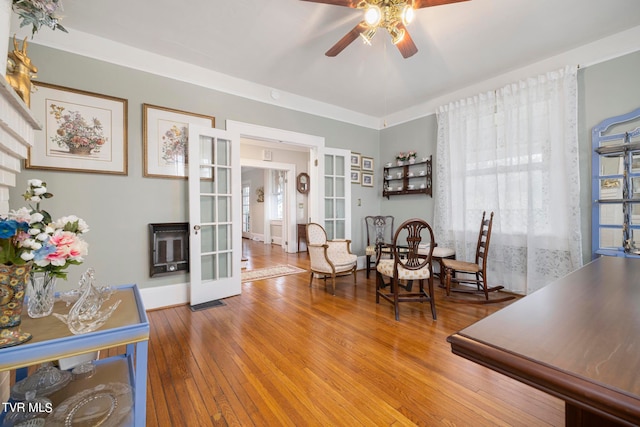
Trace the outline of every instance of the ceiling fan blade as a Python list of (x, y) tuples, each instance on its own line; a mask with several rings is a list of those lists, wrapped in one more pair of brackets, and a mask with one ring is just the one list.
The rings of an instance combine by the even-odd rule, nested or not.
[(405, 33), (402, 40), (395, 45), (399, 50), (402, 55), (405, 59), (410, 57), (419, 51), (418, 50), (408, 31), (404, 25), (401, 23), (397, 25), (398, 29), (403, 29)]
[(363, 21), (357, 25), (325, 53), (325, 55), (330, 57), (334, 57), (344, 50), (347, 46), (357, 39), (362, 32), (366, 30), (367, 26), (365, 22)]
[(306, 1), (311, 2), (328, 4), (332, 5), (343, 6), (352, 8), (356, 8), (357, 6), (358, 1), (356, 0), (300, 0), (302, 1)]
[(413, 5), (414, 9), (418, 9), (428, 7), (443, 5), (460, 2), (465, 1), (470, 1), (468, 0), (413, 0)]

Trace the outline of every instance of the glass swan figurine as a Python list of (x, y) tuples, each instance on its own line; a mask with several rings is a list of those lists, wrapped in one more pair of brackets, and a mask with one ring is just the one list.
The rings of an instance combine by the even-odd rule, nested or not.
[(97, 287), (95, 284), (95, 272), (93, 268), (89, 268), (82, 276), (79, 282), (79, 289), (72, 291), (60, 297), (69, 305), (73, 299), (74, 295), (80, 295), (73, 305), (68, 315), (63, 315), (54, 313), (55, 316), (68, 326), (70, 331), (74, 334), (81, 334), (95, 331), (103, 325), (118, 307), (122, 300), (119, 300), (103, 311), (101, 306), (113, 295), (113, 290), (109, 287)]

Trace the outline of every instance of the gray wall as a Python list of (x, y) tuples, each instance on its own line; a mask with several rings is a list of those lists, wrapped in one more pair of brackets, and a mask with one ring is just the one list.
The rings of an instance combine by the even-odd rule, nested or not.
[[(603, 119), (626, 113), (640, 107), (640, 86), (638, 74), (640, 67), (640, 51), (595, 65), (580, 69), (578, 75), (579, 108), (578, 117), (579, 128), (582, 230), (583, 236), (583, 258), (586, 263), (591, 257), (591, 129)], [(398, 152), (414, 149), (418, 151), (418, 156), (433, 154), (435, 163), (437, 120), (435, 114), (381, 131), (381, 162), (385, 163), (393, 160)], [(433, 221), (433, 199), (418, 195), (391, 197), (390, 201), (383, 200), (381, 204), (382, 214), (395, 215), (397, 224), (410, 217), (419, 216), (429, 221)]]
[[(45, 180), (54, 196), (41, 206), (55, 217), (74, 214), (86, 220), (92, 229), (86, 236), (89, 246), (89, 254), (83, 265), (70, 267), (68, 283), (59, 285), (61, 289), (75, 285), (86, 268), (94, 266), (99, 283), (111, 285), (137, 283), (141, 288), (186, 282), (189, 278), (185, 275), (149, 278), (148, 223), (188, 221), (187, 182), (181, 179), (144, 178), (142, 156), (142, 104), (147, 103), (197, 113), (214, 116), (217, 128), (224, 128), (227, 119), (309, 134), (323, 136), (328, 147), (350, 149), (378, 157), (379, 131), (269, 105), (120, 66), (45, 47), (33, 43), (29, 44), (29, 55), (39, 70), (38, 81), (128, 99), (128, 176), (27, 169), (18, 176), (16, 186), (10, 193), (12, 209), (24, 206), (22, 196), (28, 179), (37, 178)], [(376, 202), (365, 210), (355, 206), (357, 199), (377, 200), (375, 189), (353, 186), (353, 224), (363, 222), (362, 215), (380, 210)], [(363, 252), (361, 228), (353, 225), (354, 250)]]
[[(326, 146), (347, 149), (374, 158), (375, 184), (373, 188), (352, 184), (352, 250), (362, 255), (364, 250), (363, 216), (380, 213), (396, 215), (398, 225), (404, 219), (417, 216), (433, 221), (433, 198), (422, 195), (398, 196), (382, 200), (382, 164), (393, 160), (399, 151), (416, 150), (419, 157), (435, 155), (437, 124), (435, 114), (379, 131), (261, 103), (115, 65), (36, 45), (30, 44), (30, 56), (40, 71), (38, 79), (44, 82), (128, 99), (129, 175), (123, 176), (55, 171), (27, 170), (18, 176), (16, 188), (11, 192), (12, 208), (23, 206), (21, 195), (29, 178), (38, 178), (46, 180), (55, 197), (46, 201), (44, 207), (56, 217), (73, 213), (85, 219), (93, 229), (87, 236), (91, 251), (83, 265), (70, 268), (69, 283), (75, 285), (81, 273), (89, 266), (95, 267), (99, 281), (106, 284), (136, 283), (142, 287), (158, 286), (188, 281), (187, 275), (150, 279), (148, 273), (147, 223), (188, 221), (186, 180), (142, 178), (142, 102), (215, 116), (217, 128), (224, 128), (227, 119), (326, 137)], [(591, 128), (604, 118), (624, 113), (640, 106), (640, 86), (636, 80), (640, 66), (640, 51), (602, 63), (581, 69), (579, 73), (579, 128), (583, 217), (582, 222), (585, 261), (590, 259), (590, 190)]]
[[(380, 167), (388, 162), (394, 162), (398, 153), (413, 150), (417, 152), (417, 158), (433, 156), (432, 159), (434, 166), (436, 161), (436, 145), (437, 121), (435, 114), (411, 121), (406, 123), (381, 130), (381, 138)], [(382, 214), (394, 216), (396, 227), (409, 218), (420, 217), (432, 223), (433, 219), (434, 202), (432, 197), (423, 194), (403, 195), (392, 196), (388, 199), (383, 199), (381, 203)], [(380, 173), (377, 182), (379, 193), (382, 194), (382, 173)]]

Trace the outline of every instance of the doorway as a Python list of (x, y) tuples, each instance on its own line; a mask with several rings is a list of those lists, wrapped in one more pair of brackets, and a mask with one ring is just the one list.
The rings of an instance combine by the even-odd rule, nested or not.
[[(228, 130), (240, 136), (241, 141), (248, 139), (264, 146), (258, 150), (254, 151), (253, 158), (241, 157), (241, 166), (249, 166), (267, 168), (279, 168), (283, 166), (269, 159), (264, 151), (274, 147), (283, 150), (303, 151), (308, 153), (308, 173), (312, 184), (309, 191), (306, 195), (306, 200), (304, 222), (322, 220), (321, 202), (319, 186), (312, 183), (320, 183), (319, 167), (322, 163), (319, 159), (319, 154), (324, 148), (324, 138), (316, 136), (256, 125), (228, 120), (226, 124)], [(288, 237), (287, 253), (297, 253), (297, 239), (293, 238), (297, 235), (297, 222), (299, 207), (295, 185), (296, 169), (288, 170), (287, 181), (287, 193), (295, 196), (290, 198), (287, 207), (289, 217), (297, 220), (288, 221), (285, 232)], [(289, 168), (285, 163), (285, 169)]]
[(280, 245), (284, 251), (291, 253), (297, 252), (295, 235), (289, 234), (290, 224), (297, 224), (300, 216), (297, 212), (298, 201), (294, 186), (296, 171), (296, 164), (291, 164), (275, 162), (264, 162), (246, 158), (241, 161), (243, 196), (248, 195), (248, 200), (243, 201), (243, 237), (251, 240), (262, 241), (266, 244), (273, 244)]

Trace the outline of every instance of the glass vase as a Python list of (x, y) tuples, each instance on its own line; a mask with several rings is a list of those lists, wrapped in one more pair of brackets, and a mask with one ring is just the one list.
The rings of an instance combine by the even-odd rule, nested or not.
[(55, 301), (54, 296), (55, 286), (57, 278), (48, 272), (37, 272), (31, 274), (29, 282), (27, 306), (28, 315), (32, 318), (39, 318), (48, 316), (52, 313)]

